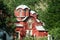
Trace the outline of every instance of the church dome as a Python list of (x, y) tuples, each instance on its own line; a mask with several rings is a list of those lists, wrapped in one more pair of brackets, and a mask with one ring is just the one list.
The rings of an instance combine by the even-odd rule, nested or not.
[(16, 7), (16, 10), (20, 8), (25, 9), (27, 8), (30, 9), (28, 6), (24, 5), (20, 5)]

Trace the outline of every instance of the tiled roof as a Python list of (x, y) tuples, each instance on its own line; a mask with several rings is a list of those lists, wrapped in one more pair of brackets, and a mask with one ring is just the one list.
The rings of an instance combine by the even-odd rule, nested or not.
[(43, 26), (36, 26), (36, 29), (40, 31), (40, 30), (44, 31), (45, 29), (44, 30)]
[(16, 23), (16, 26), (21, 26), (22, 27), (24, 25)]

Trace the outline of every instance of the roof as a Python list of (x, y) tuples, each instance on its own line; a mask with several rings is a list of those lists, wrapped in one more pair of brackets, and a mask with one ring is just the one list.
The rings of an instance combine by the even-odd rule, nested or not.
[(27, 16), (21, 20), (18, 18), (16, 18), (18, 22), (19, 21), (24, 21), (29, 17)]
[(16, 23), (16, 26), (22, 26), (24, 25), (20, 24)]
[(44, 31), (45, 29), (44, 30), (43, 26), (36, 26), (36, 29), (40, 31)]
[(28, 17), (27, 15), (22, 21), (26, 20)]
[(16, 18), (17, 21), (22, 21), (20, 19)]
[(36, 12), (32, 10), (29, 12), (32, 14), (36, 14)]
[(20, 8), (25, 9), (26, 8), (30, 9), (28, 6), (24, 5), (20, 5), (16, 7), (16, 10)]
[(40, 20), (36, 19), (37, 22), (40, 22)]

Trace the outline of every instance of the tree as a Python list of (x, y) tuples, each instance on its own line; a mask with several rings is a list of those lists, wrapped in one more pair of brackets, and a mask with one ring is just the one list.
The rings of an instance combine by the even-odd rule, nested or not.
[[(2, 14), (0, 14), (0, 29), (5, 30), (7, 33), (12, 32), (14, 32), (11, 30), (13, 30), (15, 26), (14, 25), (14, 20), (15, 20), (14, 16), (12, 16), (9, 12), (9, 8), (2, 2), (4, 1), (0, 1), (0, 10), (2, 10)], [(12, 19), (13, 19), (13, 20), (12, 21)]]

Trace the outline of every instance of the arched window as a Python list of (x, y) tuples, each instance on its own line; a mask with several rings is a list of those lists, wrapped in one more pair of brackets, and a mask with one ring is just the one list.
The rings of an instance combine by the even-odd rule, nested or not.
[(25, 8), (26, 16), (29, 16), (30, 12), (28, 11), (31, 11), (27, 8)]
[(17, 10), (19, 14), (19, 17), (25, 17), (25, 10), (20, 8)]

